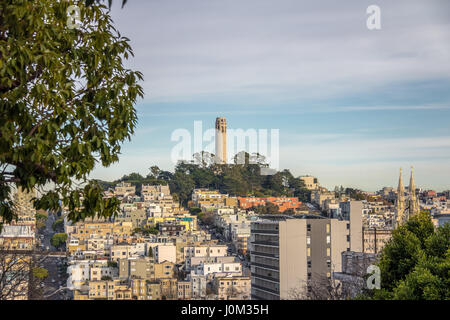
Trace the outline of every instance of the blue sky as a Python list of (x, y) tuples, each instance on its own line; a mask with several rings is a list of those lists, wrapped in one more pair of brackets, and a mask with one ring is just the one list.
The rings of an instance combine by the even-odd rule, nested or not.
[[(157, 165), (164, 169), (173, 169), (170, 154), (176, 143), (170, 140), (174, 129), (185, 128), (193, 132), (193, 121), (202, 120), (204, 129), (213, 127), (216, 116), (226, 116), (229, 128), (280, 129), (280, 168), (289, 168), (294, 175), (310, 174), (318, 177), (321, 184), (330, 188), (341, 185), (373, 191), (385, 186), (396, 185), (400, 166), (406, 173), (411, 165), (415, 166), (416, 184), (422, 188), (450, 189), (450, 17), (450, 3), (445, 0), (414, 1), (356, 0), (339, 1), (261, 0), (149, 0), (131, 0), (122, 10), (119, 3), (114, 3), (112, 11), (113, 18), (121, 34), (130, 38), (135, 55), (126, 65), (143, 73), (145, 98), (136, 105), (140, 122), (132, 141), (124, 144), (120, 162), (108, 168), (97, 167), (90, 177), (111, 180), (131, 172), (146, 174), (150, 165)], [(366, 7), (376, 3), (381, 9), (382, 30), (370, 31), (366, 28)]]

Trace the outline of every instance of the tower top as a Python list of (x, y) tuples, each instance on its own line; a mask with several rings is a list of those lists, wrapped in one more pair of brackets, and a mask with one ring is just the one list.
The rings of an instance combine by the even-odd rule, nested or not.
[(215, 126), (216, 130), (219, 130), (223, 132), (226, 132), (227, 123), (226, 122), (226, 118), (224, 117), (217, 117), (216, 120)]
[(409, 186), (410, 192), (415, 192), (415, 183), (413, 173), (413, 168), (411, 165), (411, 169), (410, 184)]
[(404, 187), (402, 177), (402, 168), (400, 168), (400, 173), (399, 178), (398, 189), (399, 195), (400, 193), (403, 197)]

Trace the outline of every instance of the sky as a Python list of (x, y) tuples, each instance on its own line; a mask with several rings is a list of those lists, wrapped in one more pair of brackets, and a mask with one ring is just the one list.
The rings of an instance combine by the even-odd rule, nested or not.
[[(214, 128), (215, 117), (227, 117), (228, 129), (279, 129), (279, 169), (288, 169), (296, 176), (309, 174), (318, 177), (320, 184), (329, 188), (340, 185), (374, 191), (386, 186), (397, 186), (399, 169), (403, 168), (405, 182), (409, 180), (409, 168), (413, 166), (417, 186), (427, 189), (450, 190), (450, 2), (446, 0), (315, 0), (129, 0), (122, 10), (120, 1), (114, 1), (111, 13), (116, 26), (122, 35), (129, 38), (135, 55), (125, 65), (144, 74), (143, 86), (145, 97), (137, 103), (138, 126), (130, 142), (124, 142), (119, 162), (107, 168), (97, 166), (90, 177), (113, 181), (132, 171), (147, 175), (149, 166), (156, 165), (165, 170), (173, 170), (172, 151), (178, 143), (170, 139), (175, 130), (183, 128), (194, 134), (194, 121), (202, 121), (203, 130)], [(367, 7), (374, 4), (381, 8), (381, 30), (367, 29)]]

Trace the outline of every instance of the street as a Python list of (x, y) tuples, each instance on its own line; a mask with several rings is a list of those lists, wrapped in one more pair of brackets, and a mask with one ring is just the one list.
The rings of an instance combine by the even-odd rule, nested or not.
[[(61, 286), (65, 287), (66, 285), (67, 276), (64, 265), (65, 263), (65, 257), (57, 257), (49, 256), (42, 260), (41, 267), (42, 267), (48, 270), (49, 276), (45, 279), (44, 284), (44, 296), (51, 294), (61, 287)], [(51, 245), (51, 239), (54, 233), (55, 233), (52, 228), (52, 225), (56, 220), (55, 214), (49, 213), (48, 218), (46, 222), (46, 226), (42, 234), (44, 236), (41, 242), (44, 246), (40, 248), (44, 250), (54, 251), (58, 251), (55, 247)], [(53, 295), (48, 298), (50, 300), (60, 300), (67, 299), (67, 291), (64, 290)]]

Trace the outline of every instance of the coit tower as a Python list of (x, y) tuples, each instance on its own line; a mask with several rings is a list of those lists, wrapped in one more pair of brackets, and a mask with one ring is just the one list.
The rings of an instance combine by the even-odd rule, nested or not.
[(227, 163), (227, 130), (226, 119), (222, 117), (218, 117), (216, 119), (215, 130), (216, 128), (215, 137), (215, 147), (216, 159), (216, 163), (220, 163), (222, 164)]

